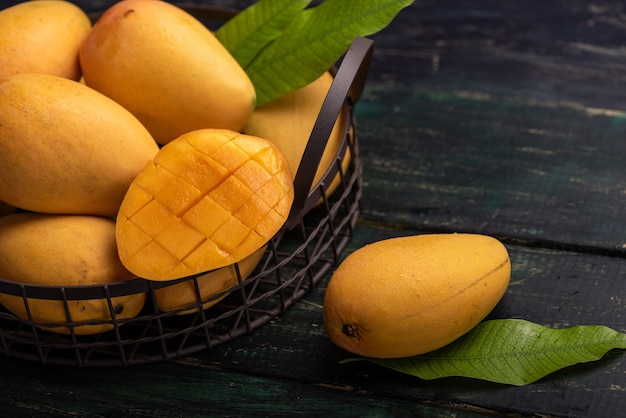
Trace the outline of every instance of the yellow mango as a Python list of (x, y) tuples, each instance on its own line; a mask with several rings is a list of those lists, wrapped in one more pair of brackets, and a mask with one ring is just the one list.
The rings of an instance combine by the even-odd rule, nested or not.
[[(333, 80), (331, 72), (325, 72), (322, 76), (306, 86), (256, 108), (243, 129), (244, 133), (264, 138), (274, 143), (281, 151), (287, 160), (294, 178), (299, 167), (312, 130)], [(316, 186), (330, 166), (334, 164), (344, 136), (347, 114), (345, 107), (338, 116), (314, 177), (312, 187)], [(326, 194), (330, 195), (338, 187), (340, 179), (338, 175), (331, 183), (326, 185)], [(342, 167), (345, 172), (350, 161), (350, 156), (346, 155), (342, 162)]]
[[(198, 287), (197, 290), (193, 280), (188, 280), (162, 288), (155, 290), (156, 303), (161, 311), (168, 312), (178, 310), (182, 310), (179, 314), (187, 314), (197, 312), (199, 308), (183, 310), (185, 308), (204, 300), (210, 299), (232, 288), (238, 284), (237, 270), (234, 264), (213, 271), (198, 277), (196, 281)], [(242, 280), (247, 279), (261, 260), (268, 246), (263, 247), (237, 263), (237, 267)], [(208, 301), (202, 305), (202, 309), (207, 309), (221, 301), (228, 294), (223, 294), (225, 295)]]
[(179, 137), (164, 146), (155, 157), (137, 176), (130, 186), (117, 215), (117, 243), (121, 261), (134, 274), (152, 280), (170, 280), (205, 272), (238, 262), (256, 251), (268, 242), (282, 226), (288, 217), (294, 196), (292, 178), (286, 161), (275, 145), (264, 139), (221, 129), (204, 129), (190, 132)]
[[(56, 215), (25, 212), (0, 217), (0, 277), (10, 281), (41, 286), (83, 286), (115, 283), (135, 278), (122, 265), (117, 255), (115, 239), (115, 226), (112, 220), (95, 216), (75, 215)], [(69, 328), (60, 325), (68, 322), (105, 321), (112, 318), (107, 301), (102, 299), (68, 301), (69, 319), (62, 301), (28, 298), (29, 309), (34, 321), (58, 324), (54, 326), (41, 326), (45, 330), (66, 334), (70, 332)], [(133, 318), (141, 311), (146, 298), (145, 293), (111, 298), (116, 319)], [(23, 319), (29, 319), (22, 297), (0, 293), (0, 304), (15, 315)], [(75, 334), (91, 334), (103, 332), (113, 328), (112, 324), (77, 325), (74, 329)]]
[(502, 298), (510, 280), (510, 261), (506, 248), (495, 238), (477, 234), (429, 234), (387, 239), (367, 245), (353, 252), (343, 261), (332, 275), (325, 292), (323, 316), (327, 334), (336, 345), (355, 354), (375, 358), (398, 358), (414, 356), (437, 349), (457, 339), (483, 320)]
[(44, 74), (20, 74), (0, 81), (0, 200), (17, 207), (36, 212), (114, 216), (117, 212), (127, 188), (136, 175), (157, 152), (159, 147), (149, 133), (134, 116), (121, 106), (100, 93), (76, 81)]
[(78, 56), (79, 47), (91, 28), (90, 18), (76, 5), (67, 1), (53, 0), (33, 0), (23, 2), (7, 8), (0, 11), (0, 79), (16, 74), (31, 73), (44, 73), (78, 80), (81, 74)]
[(242, 68), (207, 27), (188, 13), (174, 5), (156, 0), (126, 0), (115, 4), (105, 11), (96, 23), (80, 49), (79, 56), (86, 84), (112, 98), (132, 112), (149, 130), (158, 143), (164, 144), (189, 131), (205, 128), (220, 128), (240, 131), (255, 107), (256, 94), (252, 83)]

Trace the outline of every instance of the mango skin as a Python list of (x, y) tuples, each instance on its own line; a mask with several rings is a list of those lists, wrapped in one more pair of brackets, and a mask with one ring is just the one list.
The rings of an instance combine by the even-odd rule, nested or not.
[[(294, 178), (299, 167), (312, 130), (334, 78), (330, 72), (325, 72), (317, 79), (306, 86), (256, 108), (243, 128), (244, 133), (264, 138), (274, 143), (284, 155), (288, 162)], [(311, 188), (317, 185), (330, 166), (334, 163), (343, 139), (348, 110), (344, 108), (337, 118), (316, 172)], [(340, 179), (338, 175), (330, 184), (326, 184), (326, 194), (330, 195), (339, 185)], [(350, 162), (349, 149), (342, 162), (342, 168), (345, 172)]]
[(0, 79), (16, 74), (29, 73), (43, 73), (78, 80), (81, 74), (78, 56), (78, 49), (91, 28), (90, 18), (77, 6), (67, 1), (47, 0), (33, 0), (20, 3), (0, 11)]
[[(116, 250), (114, 221), (94, 216), (41, 214), (24, 212), (7, 215), (0, 218), (0, 278), (16, 282), (44, 286), (84, 286), (119, 282), (135, 278), (120, 262)], [(111, 320), (107, 301), (103, 299), (88, 300), (73, 300), (68, 302), (72, 321)], [(62, 324), (68, 322), (62, 301), (29, 298), (29, 306), (34, 321)], [(145, 293), (111, 298), (117, 319), (135, 317), (143, 307), (146, 297)], [(0, 304), (15, 315), (23, 319), (29, 319), (23, 300), (20, 296), (0, 294)], [(74, 328), (74, 332), (79, 335), (100, 333), (114, 328), (111, 324), (81, 325)], [(55, 333), (68, 334), (70, 328), (59, 326), (39, 327)]]
[(116, 214), (126, 191), (135, 176), (158, 151), (159, 147), (149, 133), (134, 116), (121, 106), (100, 93), (78, 82), (60, 77), (42, 74), (19, 74), (0, 81), (0, 200), (16, 207), (34, 212), (112, 216)]
[[(198, 308), (185, 310), (185, 308), (198, 302), (198, 297), (194, 283), (191, 279), (186, 281), (155, 290), (155, 297), (157, 305), (161, 311), (166, 312), (176, 311), (180, 310), (179, 314), (190, 314), (198, 311)], [(238, 284), (237, 273), (234, 264), (221, 268), (200, 276), (196, 280), (198, 284), (198, 293), (201, 300), (207, 300), (223, 292), (227, 291)], [(241, 279), (245, 280), (249, 277), (261, 260), (268, 246), (263, 247), (237, 263)], [(202, 305), (202, 309), (207, 309), (218, 303), (229, 294), (225, 295), (206, 302)]]
[(247, 74), (207, 27), (192, 16), (178, 7), (161, 1), (127, 0), (112, 5), (98, 20), (80, 48), (79, 57), (86, 84), (110, 97), (131, 111), (148, 129), (159, 144), (164, 144), (189, 131), (205, 128), (219, 128), (240, 131), (253, 110), (256, 102), (256, 92)]
[(429, 234), (387, 239), (367, 245), (350, 254), (340, 265), (330, 279), (324, 298), (324, 321), (327, 333), (336, 345), (354, 354), (375, 358), (402, 358), (422, 354), (444, 346), (466, 333), (487, 316), (504, 295), (510, 279), (510, 261), (506, 248), (495, 238), (477, 234)]

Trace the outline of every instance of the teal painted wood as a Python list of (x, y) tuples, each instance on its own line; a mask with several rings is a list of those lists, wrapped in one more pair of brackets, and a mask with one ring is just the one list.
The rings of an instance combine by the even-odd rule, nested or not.
[[(182, 362), (124, 368), (92, 369), (69, 373), (64, 368), (50, 367), (43, 368), (20, 362), (2, 363), (4, 376), (0, 381), (0, 415), (9, 417), (36, 416), (58, 417), (69, 416), (109, 417), (113, 416), (158, 417), (251, 417), (262, 416), (285, 417), (301, 416), (312, 417), (410, 417), (441, 418), (449, 416), (448, 408), (356, 392), (322, 384), (313, 385), (289, 379), (274, 378), (221, 370), (200, 365), (190, 359)], [(455, 410), (455, 416), (462, 418), (482, 417), (478, 410)]]
[[(592, 3), (560, 1), (507, 4), (442, 1), (438, 2), (418, 2), (403, 13), (385, 31), (373, 36), (377, 47), (366, 92), (357, 108), (365, 168), (364, 218), (377, 222), (390, 222), (422, 230), (467, 230), (525, 240), (534, 244), (560, 248), (603, 249), (623, 257), (626, 251), (626, 165), (623, 158), (626, 153), (626, 54), (623, 49), (623, 30), (612, 16), (621, 6), (615, 2), (599, 8)], [(410, 198), (396, 199), (398, 193)]]
[[(626, 113), (589, 115), (589, 110), (560, 106), (553, 108), (544, 104), (520, 103), (510, 99), (486, 98), (475, 92), (421, 90), (408, 93), (397, 90), (388, 91), (382, 86), (373, 85), (369, 88), (357, 110), (365, 171), (364, 180), (367, 186), (363, 195), (363, 218), (376, 222), (389, 222), (420, 230), (471, 231), (524, 240), (552, 247), (582, 249), (595, 248), (624, 256), (626, 252), (626, 219), (622, 210), (626, 205), (626, 170), (623, 157), (626, 151)], [(381, 108), (381, 103), (397, 103), (401, 109)]]

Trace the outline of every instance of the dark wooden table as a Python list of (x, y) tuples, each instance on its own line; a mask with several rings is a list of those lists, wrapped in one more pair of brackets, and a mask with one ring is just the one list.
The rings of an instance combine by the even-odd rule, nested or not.
[[(376, 46), (368, 84), (356, 111), (361, 152), (365, 167), (362, 211), (355, 233), (344, 255), (372, 241), (399, 235), (455, 231), (485, 233), (503, 240), (512, 258), (512, 284), (490, 318), (520, 318), (553, 327), (601, 324), (626, 333), (626, 6), (618, 1), (551, 0), (519, 2), (456, 0), (427, 0), (406, 8), (386, 30), (373, 36)], [(247, 335), (213, 349), (166, 362), (117, 368), (76, 368), (36, 364), (0, 357), (0, 416), (113, 416), (319, 416), (358, 417), (442, 416), (471, 417), (484, 415), (523, 416), (626, 417), (626, 352), (614, 349), (599, 361), (569, 367), (528, 386), (516, 387), (460, 378), (425, 381), (364, 363), (338, 364), (348, 354), (333, 345), (323, 331), (322, 304), (326, 279), (288, 312)], [(242, 8), (251, 1), (205, 1), (210, 4)], [(77, 1), (84, 9), (95, 10), (113, 2)]]

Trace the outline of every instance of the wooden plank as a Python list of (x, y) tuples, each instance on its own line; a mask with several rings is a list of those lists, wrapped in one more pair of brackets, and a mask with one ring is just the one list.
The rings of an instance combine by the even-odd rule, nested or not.
[[(364, 168), (363, 218), (376, 222), (389, 222), (427, 230), (476, 231), (574, 249), (595, 247), (622, 254), (626, 251), (626, 220), (622, 211), (626, 204), (626, 166), (622, 158), (626, 153), (626, 116), (588, 115), (584, 110), (493, 100), (451, 92), (417, 91), (411, 94), (397, 91), (374, 91), (371, 86), (357, 113)], [(379, 110), (385, 104), (411, 103), (403, 111)], [(376, 95), (376, 102), (369, 107), (368, 96)]]
[(575, 5), (566, 1), (538, 2), (533, 5), (442, 1), (438, 2), (418, 2), (401, 13), (385, 31), (371, 37), (376, 41), (368, 86), (356, 110), (365, 168), (364, 218), (376, 222), (390, 222), (426, 230), (468, 230), (508, 236), (559, 248), (600, 248), (622, 256), (626, 250), (626, 220), (621, 209), (626, 206), (626, 140), (626, 88), (626, 57), (621, 40), (623, 29), (610, 16), (618, 3), (607, 3), (605, 7)]
[[(38, 365), (1, 359), (0, 364), (3, 371), (0, 381), (1, 416), (75, 416), (108, 417), (115, 415), (163, 417), (200, 416), (217, 416), (240, 417), (262, 416), (353, 417), (357, 410), (360, 417), (406, 417), (418, 415), (427, 418), (442, 418), (450, 415), (449, 407), (416, 403), (400, 399), (383, 397), (322, 384), (309, 384), (290, 379), (272, 378), (222, 370), (214, 366), (203, 365), (191, 359), (130, 368), (75, 369), (51, 366), (42, 367)], [(454, 416), (465, 418), (484, 416), (479, 408), (454, 409)]]

